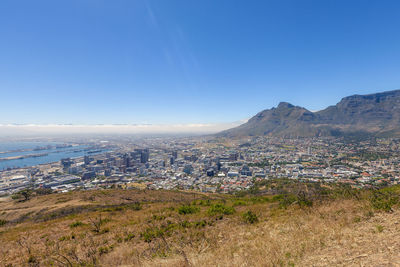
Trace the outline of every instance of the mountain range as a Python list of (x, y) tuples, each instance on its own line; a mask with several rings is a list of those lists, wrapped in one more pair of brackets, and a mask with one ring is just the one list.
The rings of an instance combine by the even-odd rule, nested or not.
[(260, 112), (243, 124), (237, 127), (220, 132), (216, 136), (227, 137), (254, 136), (265, 136), (296, 137), (343, 136), (366, 136), (387, 137), (400, 136), (400, 90), (395, 90), (378, 93), (365, 95), (354, 95), (345, 97), (338, 103), (320, 111), (314, 112), (310, 111), (303, 107), (293, 105), (286, 102), (282, 102), (276, 107), (264, 110)]

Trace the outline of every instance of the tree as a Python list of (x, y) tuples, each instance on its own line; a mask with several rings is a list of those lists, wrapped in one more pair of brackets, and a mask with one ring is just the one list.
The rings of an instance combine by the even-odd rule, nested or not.
[(26, 201), (30, 199), (32, 195), (33, 191), (34, 190), (30, 189), (26, 188), (28, 189), (24, 189), (18, 192), (11, 197), (14, 199), (18, 199), (22, 198), (22, 201)]

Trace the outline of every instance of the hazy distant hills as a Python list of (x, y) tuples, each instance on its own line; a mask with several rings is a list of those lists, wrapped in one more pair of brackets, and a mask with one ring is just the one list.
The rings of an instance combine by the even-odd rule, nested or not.
[(316, 112), (312, 112), (302, 107), (296, 106), (282, 101), (276, 108), (267, 109), (257, 114), (247, 122), (237, 127), (219, 133), (216, 135), (230, 137), (249, 136), (266, 135), (271, 136), (294, 137), (331, 136), (378, 136), (383, 137), (400, 135), (400, 90), (394, 90), (380, 93), (365, 95), (354, 95), (343, 98), (340, 102), (323, 110)]

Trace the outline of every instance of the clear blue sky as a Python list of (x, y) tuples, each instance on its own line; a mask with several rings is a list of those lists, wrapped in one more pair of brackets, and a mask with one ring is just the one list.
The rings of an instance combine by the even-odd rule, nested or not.
[(113, 123), (173, 123), (228, 122), (247, 118), (262, 110), (276, 105), (282, 100), (316, 111), (336, 102), (346, 95), (370, 93), (400, 88), (400, 1), (306, 0), (247, 1), (231, 0), (125, 0), (47, 0), (1, 0), (0, 8), (0, 123), (76, 123), (80, 124)]

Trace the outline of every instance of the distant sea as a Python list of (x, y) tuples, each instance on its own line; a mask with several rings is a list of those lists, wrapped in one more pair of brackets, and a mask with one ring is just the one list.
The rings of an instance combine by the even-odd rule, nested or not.
[[(64, 143), (52, 142), (0, 142), (0, 167), (0, 171), (9, 168), (17, 168), (33, 166), (58, 161), (64, 158), (72, 158), (81, 157), (88, 154), (91, 151), (87, 145), (80, 145), (69, 147), (63, 147)], [(5, 158), (22, 156), (24, 155), (37, 155), (37, 157), (30, 157), (19, 159), (1, 160)], [(90, 154), (91, 155), (103, 152), (96, 149), (96, 152)], [(27, 151), (20, 151), (25, 150)]]

